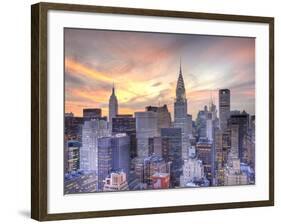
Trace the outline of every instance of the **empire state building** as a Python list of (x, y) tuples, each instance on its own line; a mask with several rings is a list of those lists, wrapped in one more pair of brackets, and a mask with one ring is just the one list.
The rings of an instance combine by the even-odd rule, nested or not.
[(109, 129), (111, 133), (112, 131), (112, 118), (116, 117), (118, 114), (118, 102), (117, 98), (115, 94), (115, 86), (113, 85), (112, 89), (112, 93), (109, 100)]
[(184, 80), (182, 75), (182, 71), (181, 64), (180, 65), (179, 75), (178, 77), (176, 91), (176, 98), (174, 104), (174, 127), (177, 128), (181, 128), (182, 134), (182, 153), (183, 153), (182, 157), (183, 159), (187, 159), (188, 158), (188, 154), (189, 138), (188, 136), (191, 131), (190, 129), (189, 131), (190, 124), (189, 126), (190, 120), (187, 114), (188, 108), (187, 102), (186, 95)]

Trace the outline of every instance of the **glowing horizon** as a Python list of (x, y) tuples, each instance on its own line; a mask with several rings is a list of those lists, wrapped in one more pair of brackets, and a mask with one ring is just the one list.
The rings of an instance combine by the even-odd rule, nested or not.
[(113, 82), (115, 83), (116, 95), (118, 99), (120, 114), (133, 114), (137, 111), (144, 111), (145, 107), (150, 105), (155, 106), (166, 104), (172, 116), (176, 85), (179, 71), (179, 62), (181, 56), (183, 75), (188, 103), (188, 113), (195, 119), (199, 110), (203, 110), (204, 105), (209, 105), (212, 98), (218, 110), (218, 89), (228, 88), (231, 92), (231, 110), (244, 110), (251, 114), (255, 114), (255, 38), (211, 36), (184, 34), (171, 34), (98, 30), (78, 29), (65, 29), (65, 112), (72, 112), (77, 116), (82, 116), (83, 108), (101, 108), (104, 116), (108, 116), (108, 102)]

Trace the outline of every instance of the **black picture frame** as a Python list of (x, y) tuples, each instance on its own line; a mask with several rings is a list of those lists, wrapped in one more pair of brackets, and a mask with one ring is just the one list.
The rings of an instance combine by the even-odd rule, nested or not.
[[(48, 3), (39, 3), (31, 6), (31, 29), (32, 27), (31, 37), (32, 41), (31, 46), (31, 56), (32, 60), (31, 67), (31, 129), (32, 140), (31, 155), (31, 217), (39, 221), (69, 219), (73, 219), (103, 217), (133, 215), (195, 211), (210, 210), (232, 208), (244, 208), (249, 207), (274, 206), (274, 18), (270, 17), (247, 16), (188, 12), (178, 11), (171, 11), (131, 8), (108, 7), (100, 6), (66, 4)], [(48, 214), (47, 189), (47, 137), (47, 126), (48, 122), (47, 115), (47, 110), (48, 106), (47, 99), (47, 24), (47, 14), (49, 10), (57, 10), (81, 12), (137, 15), (146, 16), (154, 16), (172, 18), (195, 18), (195, 19), (232, 21), (262, 23), (269, 25), (269, 114), (269, 190), (269, 199), (262, 201), (255, 201), (196, 205), (176, 206), (129, 209), (101, 211), (95, 211), (68, 213), (52, 214)]]

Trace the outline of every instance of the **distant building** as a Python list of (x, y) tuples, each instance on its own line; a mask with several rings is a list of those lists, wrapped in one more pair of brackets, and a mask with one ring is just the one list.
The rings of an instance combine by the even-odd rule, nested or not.
[(125, 173), (127, 178), (129, 175), (129, 169), (130, 157), (129, 153), (130, 145), (130, 141), (129, 137), (125, 134), (117, 134), (114, 136), (98, 138), (98, 159), (97, 157), (98, 163), (98, 189), (102, 191), (105, 178), (113, 171), (119, 170)]
[(207, 112), (206, 127), (206, 137), (211, 141), (213, 141), (214, 133), (214, 122), (212, 116), (212, 112)]
[(171, 164), (171, 184), (174, 188), (174, 186), (179, 186), (180, 182), (180, 176), (182, 173), (182, 136), (181, 129), (179, 128), (162, 128), (161, 131), (161, 136), (162, 138), (166, 138), (168, 141), (168, 150), (167, 161), (172, 163)]
[(183, 174), (181, 177), (180, 182), (180, 186), (185, 187), (187, 183), (197, 180), (199, 180), (203, 178), (204, 176), (204, 170), (203, 166), (202, 161), (195, 158), (189, 158), (188, 160), (184, 160), (183, 169)]
[(117, 115), (116, 117), (112, 118), (112, 134), (125, 133), (130, 137), (130, 155), (131, 159), (137, 156), (136, 134), (136, 119), (131, 115)]
[(109, 176), (105, 178), (104, 182), (103, 191), (118, 191), (129, 190), (126, 174), (122, 171), (112, 171)]
[(113, 161), (112, 168), (114, 170), (119, 170), (123, 171), (126, 175), (126, 177), (129, 177), (130, 163), (130, 137), (125, 134), (115, 134), (117, 135), (111, 137), (112, 155), (112, 163)]
[(160, 137), (155, 137), (149, 138), (149, 156), (154, 155), (156, 155), (162, 157), (167, 161), (168, 161), (168, 154), (169, 146), (169, 142), (167, 138), (165, 138), (158, 136)]
[(112, 131), (112, 118), (116, 117), (118, 114), (118, 102), (117, 98), (115, 94), (115, 86), (113, 85), (112, 91), (109, 101), (109, 128), (110, 134)]
[(152, 176), (156, 173), (170, 173), (170, 168), (171, 164), (170, 162), (166, 162), (162, 157), (154, 155), (147, 157), (138, 157), (134, 159), (135, 171), (135, 173), (137, 177), (142, 184), (144, 189), (148, 189), (152, 188)]
[(241, 172), (240, 164), (240, 160), (238, 159), (233, 159), (232, 164), (231, 166), (226, 167), (224, 181), (224, 185), (228, 186), (235, 185), (244, 185), (249, 184), (249, 180), (247, 174), (243, 172)]
[(81, 144), (80, 142), (71, 140), (67, 142), (67, 172), (69, 172), (78, 171), (80, 168), (80, 161), (79, 163), (80, 151)]
[(74, 117), (74, 114), (72, 113), (66, 113), (64, 119), (64, 131), (65, 139), (66, 141), (71, 140), (76, 140), (81, 142), (82, 134), (82, 128), (84, 121), (82, 117)]
[[(240, 159), (242, 162), (246, 162), (244, 158), (245, 148), (244, 143), (243, 141), (245, 137), (249, 132), (249, 114), (247, 114), (244, 110), (241, 114), (235, 115), (231, 115), (228, 121), (228, 125), (231, 130), (233, 126), (237, 126), (238, 130), (237, 129), (238, 135), (238, 139), (236, 140), (238, 145), (238, 155)], [(231, 144), (232, 146), (232, 143)]]
[(137, 153), (139, 157), (143, 157), (141, 156), (147, 157), (149, 153), (149, 138), (156, 136), (157, 136), (157, 113), (152, 111), (147, 111), (143, 112), (135, 112), (136, 124), (136, 128), (137, 148)]
[(223, 133), (221, 130), (217, 130), (215, 134), (215, 146), (214, 144), (215, 152), (215, 171), (216, 185), (220, 186), (224, 185), (224, 167), (227, 161), (228, 160), (225, 160), (227, 155), (227, 151), (223, 146)]
[(97, 178), (95, 173), (91, 172), (73, 172), (65, 175), (64, 182), (64, 194), (81, 193), (97, 192)]
[(84, 120), (89, 120), (94, 119), (101, 118), (102, 114), (102, 110), (99, 108), (87, 108), (83, 109), (83, 116)]
[(159, 136), (162, 128), (167, 128), (171, 127), (171, 117), (170, 113), (166, 104), (161, 107), (151, 106), (146, 107), (146, 111), (152, 111), (157, 113), (157, 130)]
[(227, 128), (227, 121), (230, 115), (230, 90), (228, 89), (220, 89), (219, 92), (219, 112), (220, 126), (221, 130), (225, 131)]
[(211, 184), (213, 181), (213, 174), (214, 162), (212, 146), (212, 142), (210, 141), (206, 138), (201, 138), (197, 144), (196, 147), (197, 156), (200, 161), (201, 159), (204, 168), (204, 172), (207, 178), (210, 182)]
[(196, 124), (198, 138), (207, 137), (207, 109), (206, 111), (204, 110), (200, 110), (197, 115)]
[(152, 188), (155, 189), (168, 189), (170, 185), (170, 174), (168, 173), (161, 173), (157, 172), (152, 175)]
[(80, 152), (80, 169), (84, 170), (93, 171), (97, 171), (98, 155), (97, 157), (98, 142), (98, 138), (106, 136), (110, 135), (109, 134), (107, 124), (107, 122), (103, 120), (92, 120), (88, 121), (85, 121), (85, 122), (82, 129), (82, 146)]
[(105, 179), (110, 173), (113, 169), (112, 152), (111, 137), (103, 137), (98, 139), (98, 151), (97, 155), (98, 171), (98, 189), (99, 191), (103, 190), (104, 182)]

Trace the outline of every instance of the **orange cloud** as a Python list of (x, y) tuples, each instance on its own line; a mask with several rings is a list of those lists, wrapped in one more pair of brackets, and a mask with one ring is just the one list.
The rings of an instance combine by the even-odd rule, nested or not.
[(105, 82), (112, 83), (113, 80), (109, 77), (104, 74), (99, 72), (88, 66), (82, 64), (74, 60), (69, 58), (65, 58), (65, 67), (66, 71), (68, 71), (72, 73), (77, 74), (91, 78), (101, 81)]

